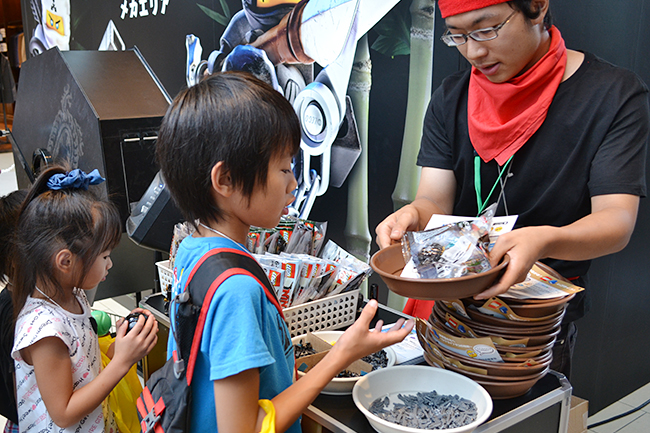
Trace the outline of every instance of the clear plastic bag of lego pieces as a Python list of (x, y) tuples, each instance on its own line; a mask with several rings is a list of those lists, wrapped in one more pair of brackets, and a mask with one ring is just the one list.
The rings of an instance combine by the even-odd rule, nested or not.
[(298, 305), (310, 301), (319, 299), (327, 294), (332, 284), (337, 268), (336, 264), (324, 260), (313, 256), (301, 254), (292, 254), (282, 253), (280, 257), (284, 259), (289, 258), (301, 261), (300, 276), (298, 286), (294, 292), (294, 297), (291, 305)]
[(278, 254), (286, 249), (290, 233), (285, 230), (278, 230), (277, 228), (267, 229), (255, 227), (251, 227), (246, 240), (246, 248), (252, 253), (261, 255), (265, 253)]
[(321, 258), (339, 263), (346, 262), (356, 269), (369, 275), (373, 271), (369, 264), (359, 259), (341, 247), (331, 240), (328, 240), (320, 255)]
[(292, 232), (287, 246), (285, 252), (292, 254), (306, 254), (316, 256), (322, 245), (326, 228), (326, 223), (319, 223), (303, 220), (298, 220)]
[(489, 232), (495, 206), (493, 205), (486, 212), (476, 219), (451, 224), (428, 230), (416, 232), (406, 232), (402, 239), (402, 250), (407, 264), (411, 259), (420, 278), (455, 278), (487, 271), (491, 268), (487, 250), (489, 243)]
[(274, 289), (278, 299), (281, 297), (283, 289), (285, 286), (285, 272), (282, 268), (260, 263), (261, 266), (267, 276), (269, 281)]
[(300, 274), (302, 266), (302, 262), (296, 258), (291, 258), (287, 256), (282, 256), (275, 254), (267, 253), (264, 255), (255, 255), (255, 257), (262, 266), (268, 266), (281, 269), (284, 271), (283, 287), (278, 294), (279, 301), (282, 308), (290, 307), (294, 296), (294, 292), (297, 290), (300, 280)]
[(247, 236), (246, 243), (245, 247), (252, 253), (261, 255), (264, 254), (265, 250), (264, 246), (266, 241), (271, 235), (271, 230), (267, 229), (253, 227), (252, 226)]
[(359, 268), (355, 266), (356, 264), (348, 262), (345, 258), (339, 264), (335, 280), (327, 296), (331, 296), (357, 289), (361, 284), (370, 274), (365, 268)]
[(295, 298), (292, 305), (299, 305), (311, 301), (320, 299), (326, 296), (334, 280), (336, 272), (336, 268), (331, 268), (330, 270), (322, 271), (319, 275), (315, 275), (310, 278), (307, 285)]
[(290, 254), (282, 252), (279, 257), (283, 260), (299, 260), (301, 264), (297, 279), (297, 283), (293, 292), (290, 304), (292, 306), (297, 304), (297, 299), (302, 299), (305, 295), (302, 294), (309, 286), (312, 278), (318, 275), (322, 268), (322, 264), (320, 264), (318, 258), (304, 254)]
[(249, 232), (246, 246), (249, 251), (258, 254), (263, 254), (267, 252), (274, 254), (278, 254), (282, 252), (296, 254), (308, 254), (316, 257), (322, 246), (324, 239), (327, 226), (327, 222), (318, 222), (305, 220), (290, 216), (283, 216), (277, 226), (271, 229), (252, 227)]
[(271, 254), (278, 254), (285, 251), (292, 233), (293, 227), (289, 229), (285, 227), (278, 227), (271, 229), (267, 229), (252, 227), (248, 234), (247, 243), (246, 247), (253, 253), (258, 254), (270, 253)]
[(338, 263), (339, 268), (334, 285), (328, 294), (333, 295), (353, 290), (357, 288), (372, 272), (372, 268), (366, 263), (345, 250), (332, 241), (330, 239), (322, 250), (321, 258)]

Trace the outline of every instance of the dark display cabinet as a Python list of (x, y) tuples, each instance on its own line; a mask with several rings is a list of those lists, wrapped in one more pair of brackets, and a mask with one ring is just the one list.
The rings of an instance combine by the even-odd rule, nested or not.
[[(132, 203), (137, 203), (149, 186), (158, 170), (154, 160), (154, 148), (160, 123), (170, 103), (170, 97), (136, 48), (125, 51), (63, 51), (53, 48), (25, 62), (22, 67), (13, 126), (13, 147), (19, 189), (28, 187), (44, 164), (65, 161), (73, 168), (79, 168), (87, 172), (97, 168), (106, 181), (101, 186), (104, 192), (118, 207), (124, 224), (130, 213)], [(124, 240), (113, 254), (116, 269), (99, 288), (98, 298), (139, 291), (151, 287), (154, 278), (153, 253), (131, 244), (128, 238)]]

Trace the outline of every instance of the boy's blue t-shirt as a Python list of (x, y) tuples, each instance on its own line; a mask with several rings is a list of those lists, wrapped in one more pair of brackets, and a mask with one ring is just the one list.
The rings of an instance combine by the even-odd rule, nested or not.
[[(260, 373), (260, 384), (259, 399), (272, 399), (292, 384), (294, 369), (294, 353), (287, 325), (274, 306), (267, 298), (262, 287), (252, 277), (236, 275), (223, 282), (214, 295), (208, 313), (195, 368), (192, 385), (191, 432), (217, 431), (213, 381), (225, 378), (253, 368), (258, 368)], [(200, 258), (207, 252), (216, 248), (229, 248), (244, 249), (241, 245), (220, 237), (196, 238), (188, 235), (179, 246), (174, 265), (174, 284), (172, 289), (174, 297), (186, 285), (187, 277)], [(168, 358), (176, 347), (171, 331), (168, 342)], [(287, 432), (301, 432), (299, 419)], [(175, 314), (170, 314), (173, 323)]]

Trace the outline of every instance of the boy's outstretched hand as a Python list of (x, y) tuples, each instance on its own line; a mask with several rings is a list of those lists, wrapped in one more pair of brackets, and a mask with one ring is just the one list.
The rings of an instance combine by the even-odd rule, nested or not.
[(348, 357), (350, 363), (358, 359), (376, 352), (388, 346), (392, 345), (401, 341), (410, 333), (414, 326), (414, 321), (410, 319), (406, 321), (400, 318), (393, 327), (387, 332), (381, 332), (383, 321), (378, 321), (374, 329), (370, 330), (370, 324), (378, 308), (377, 300), (370, 300), (362, 311), (360, 316), (350, 328), (348, 328), (333, 347), (332, 351), (340, 351)]

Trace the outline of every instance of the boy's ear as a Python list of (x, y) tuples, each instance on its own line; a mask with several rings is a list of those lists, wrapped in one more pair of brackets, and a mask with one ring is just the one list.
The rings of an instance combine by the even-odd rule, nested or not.
[(55, 268), (64, 273), (71, 273), (73, 270), (75, 258), (74, 254), (68, 249), (61, 249), (55, 256)]
[(223, 161), (219, 161), (211, 170), (211, 182), (213, 190), (217, 193), (223, 196), (229, 196), (232, 194), (233, 190), (232, 180), (231, 179), (229, 170), (226, 169)]

